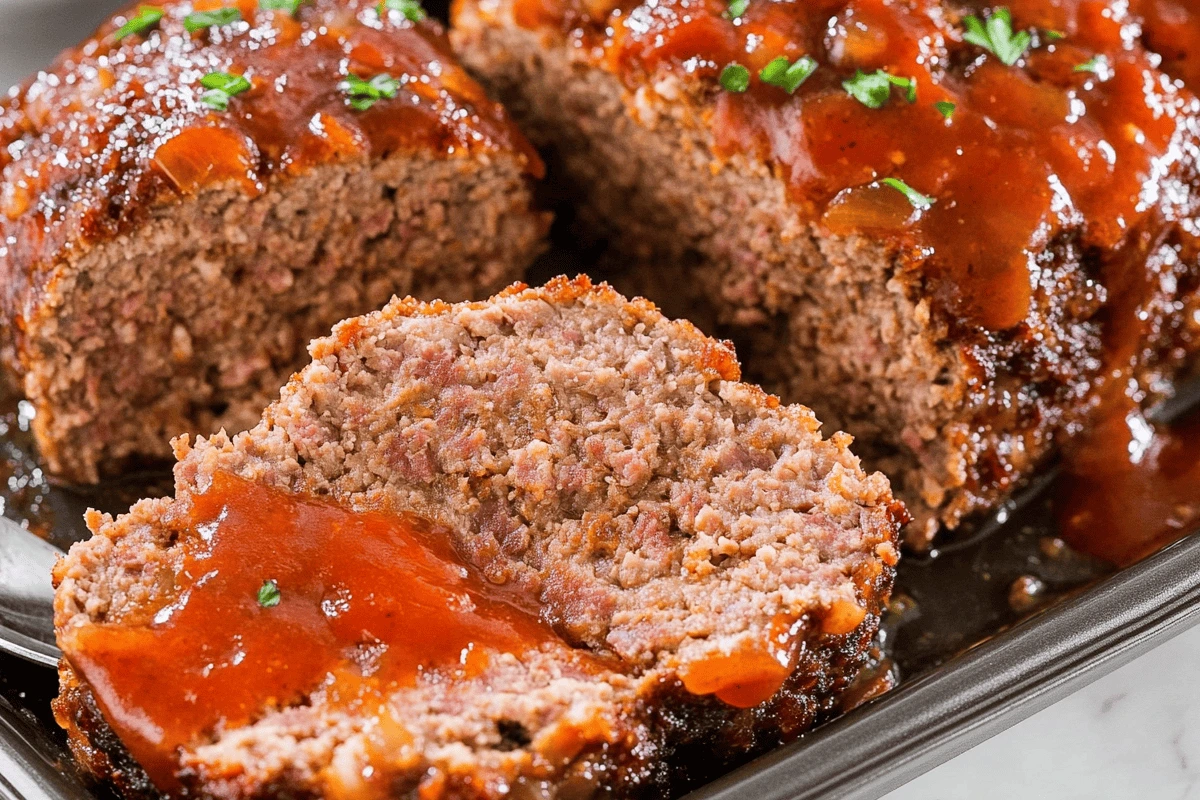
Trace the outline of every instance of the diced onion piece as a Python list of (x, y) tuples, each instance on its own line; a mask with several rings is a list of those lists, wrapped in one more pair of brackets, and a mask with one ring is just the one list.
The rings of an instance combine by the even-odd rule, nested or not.
[(900, 231), (912, 224), (919, 217), (919, 212), (902, 193), (890, 187), (875, 183), (845, 189), (839, 193), (829, 205), (821, 220), (831, 233), (842, 235), (849, 235), (863, 231), (886, 232)]

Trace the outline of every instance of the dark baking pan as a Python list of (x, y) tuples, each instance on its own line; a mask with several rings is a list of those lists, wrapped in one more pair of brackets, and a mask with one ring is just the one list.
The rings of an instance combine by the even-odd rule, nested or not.
[[(934, 556), (906, 557), (899, 570), (895, 603), (884, 626), (879, 657), (870, 674), (898, 676), (899, 686), (788, 745), (771, 752), (689, 795), (688, 800), (771, 800), (819, 798), (876, 798), (1096, 679), (1200, 621), (1200, 535), (1190, 536), (1129, 568), (1119, 571), (1072, 553), (1047, 555), (1044, 545), (1055, 534), (1052, 476)], [(90, 800), (107, 796), (105, 790), (89, 788), (78, 778), (49, 708), (57, 686), (54, 672), (0, 656), (0, 800)], [(0, 418), (0, 491), (8, 514), (37, 526), (61, 547), (85, 535), (80, 517), (87, 505), (118, 513), (138, 496), (169, 490), (165, 474), (113, 484), (83, 493), (49, 487), (29, 454), (28, 434), (18, 405)], [(1012, 608), (1009, 587), (1022, 578), (1035, 578), (1046, 587), (1039, 611)]]
[[(1084, 560), (1064, 563), (1043, 558), (1037, 545), (1053, 528), (1048, 499), (1054, 484), (1048, 481), (1040, 494), (1031, 494), (977, 530), (977, 534), (934, 558), (907, 558), (899, 573), (897, 611), (885, 626), (881, 670), (894, 669), (901, 678), (898, 688), (864, 704), (797, 741), (777, 749), (688, 796), (687, 800), (770, 800), (830, 798), (874, 799), (1010, 726), (1143, 653), (1200, 620), (1200, 536), (1192, 536), (1127, 569), (1098, 578), (1104, 567)], [(0, 656), (0, 800), (92, 800), (108, 793), (87, 788), (77, 775), (48, 707), (56, 687), (54, 672)], [(7, 496), (9, 514), (34, 507), (36, 519), (54, 519), (50, 538), (63, 546), (81, 535), (79, 511), (99, 498), (38, 486), (30, 465), (12, 458), (25, 443), (15, 411), (0, 420), (0, 444), (9, 450), (7, 487), (23, 484), (34, 492)], [(1057, 590), (1041, 611), (1023, 619), (1008, 606), (1008, 586), (1021, 575), (1035, 575)], [(128, 495), (145, 490), (119, 486), (111, 510), (128, 505)]]
[(819, 798), (875, 799), (1064, 697), (1200, 621), (1200, 537), (1192, 536), (1040, 615), (1019, 624), (890, 693), (855, 710), (797, 742), (774, 751), (689, 796), (687, 800), (815, 800)]

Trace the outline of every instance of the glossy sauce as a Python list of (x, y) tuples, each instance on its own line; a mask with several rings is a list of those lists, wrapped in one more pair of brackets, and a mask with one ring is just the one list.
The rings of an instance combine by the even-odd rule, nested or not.
[(798, 639), (803, 630), (803, 623), (781, 615), (773, 620), (764, 642), (747, 645), (729, 654), (717, 655), (693, 663), (680, 675), (684, 686), (690, 693), (697, 695), (712, 695), (732, 706), (739, 708), (750, 708), (769, 700), (784, 684), (795, 668)]
[[(532, 176), (541, 174), (541, 162), (507, 116), (457, 64), (437, 22), (410, 23), (396, 11), (381, 19), (375, 0), (307, 0), (293, 16), (284, 11), (259, 9), (257, 0), (179, 2), (175, 0), (151, 0), (166, 11), (162, 21), (145, 32), (116, 41), (114, 33), (126, 20), (119, 14), (90, 38), (0, 102), (0, 302), (19, 328), (28, 288), (41, 289), (48, 265), (67, 247), (119, 234), (148, 214), (155, 202), (189, 194), (216, 183), (233, 183), (251, 194), (261, 193), (273, 175), (302, 172), (320, 164), (405, 150), (431, 158), (454, 158), (474, 153), (509, 152), (521, 159)], [(340, 85), (349, 72), (367, 79), (386, 72), (401, 83), (395, 99), (382, 99), (365, 111), (352, 110)], [(200, 79), (211, 70), (247, 76), (253, 87), (231, 99), (227, 112), (216, 111), (202, 104)], [(186, 32), (182, 19), (190, 12), (236, 5), (244, 21), (193, 33)]]
[[(1069, 436), (1124, 414), (1130, 383), (1162, 386), (1200, 345), (1199, 205), (1192, 187), (1200, 155), (1200, 0), (1010, 0), (1005, 3), (948, 5), (940, 0), (751, 0), (741, 19), (725, 19), (726, 0), (657, 0), (643, 3), (570, 0), (514, 0), (516, 21), (529, 28), (562, 30), (582, 55), (622, 78), (630, 93), (682, 84), (712, 131), (718, 161), (743, 154), (767, 164), (787, 184), (799, 215), (834, 234), (863, 234), (897, 256), (898, 277), (924, 299), (967, 365), (970, 418), (961, 439), (947, 443), (964, 454), (965, 482), (956, 516), (991, 506)], [(1013, 67), (963, 37), (965, 15), (1009, 7), (1015, 30), (1032, 32), (1031, 46)], [(910, 104), (898, 88), (882, 108), (867, 108), (841, 86), (854, 73), (880, 69), (917, 82), (917, 100)], [(759, 81), (757, 71), (777, 56), (814, 58), (820, 66), (794, 95)], [(722, 67), (736, 61), (753, 75), (747, 93), (726, 92), (717, 83)], [(936, 201), (928, 210), (917, 209), (881, 180), (895, 177)], [(909, 530), (910, 544), (927, 547), (930, 529)], [(941, 101), (955, 104), (949, 120), (934, 105)]]
[[(1012, 68), (962, 39), (961, 21), (935, 0), (814, 0), (810, 2), (751, 2), (739, 21), (724, 19), (724, 0), (666, 0), (638, 5), (547, 0), (517, 0), (515, 18), (526, 26), (560, 26), (636, 91), (664, 74), (712, 86), (711, 125), (719, 157), (745, 152), (772, 165), (788, 184), (802, 211), (835, 233), (865, 232), (890, 243), (907, 263), (930, 278), (941, 311), (964, 326), (998, 333), (1029, 322), (1043, 268), (1037, 258), (1050, 244), (1067, 235), (1082, 251), (1117, 253), (1136, 235), (1158, 236), (1162, 228), (1176, 224), (1179, 211), (1163, 196), (1177, 179), (1177, 164), (1195, 156), (1194, 131), (1185, 130), (1186, 114), (1196, 112), (1195, 97), (1157, 68), (1158, 57), (1137, 45), (1141, 21), (1121, 2), (1022, 0), (1010, 2), (1015, 28), (1063, 32), (1061, 41), (1040, 36), (1021, 64)], [(716, 77), (726, 64), (738, 62), (755, 74), (778, 55), (793, 61), (806, 54), (821, 65), (793, 96), (754, 77), (746, 94), (716, 90)], [(917, 102), (909, 104), (897, 89), (885, 107), (872, 110), (847, 94), (840, 84), (856, 72), (880, 69), (917, 81)], [(1193, 39), (1195, 0), (1141, 4), (1145, 13), (1156, 13), (1156, 38), (1182, 41), (1175, 49), (1186, 50)], [(928, 211), (914, 212), (876, 182), (894, 176), (937, 201)], [(1097, 73), (1075, 70), (1098, 54), (1107, 62)], [(957, 105), (951, 120), (945, 120), (934, 104), (942, 100)]]
[(1134, 12), (1145, 20), (1145, 36), (1148, 48), (1163, 57), (1162, 68), (1170, 74), (1181, 79), (1190, 87), (1200, 87), (1200, 3), (1195, 0), (1135, 0), (1131, 5)]
[(1061, 536), (1075, 548), (1123, 568), (1200, 529), (1200, 412), (1173, 426), (1154, 425), (1130, 406), (1124, 415), (1115, 412), (1070, 446), (1064, 475), (1055, 488)]
[[(693, 695), (712, 695), (736, 708), (750, 708), (770, 700), (783, 686), (795, 670), (805, 633), (815, 620), (806, 617), (798, 618), (781, 613), (773, 619), (761, 641), (749, 641), (730, 653), (718, 654), (690, 663), (681, 674), (683, 685)], [(823, 609), (817, 621), (820, 633), (830, 636), (844, 636), (855, 633), (867, 618), (867, 609), (858, 602), (839, 600)], [(884, 569), (875, 562), (856, 572), (855, 582), (864, 598), (873, 596)]]
[[(420, 520), (382, 512), (358, 513), (324, 501), (296, 496), (218, 472), (210, 489), (196, 497), (174, 550), (178, 563), (159, 577), (165, 597), (139, 620), (126, 619), (70, 629), (61, 643), (70, 662), (92, 689), (108, 721), (160, 788), (175, 786), (176, 748), (199, 741), (221, 722), (233, 728), (257, 719), (265, 709), (288, 706), (317, 691), (327, 705), (362, 705), (364, 714), (384, 714), (390, 693), (438, 672), (461, 678), (477, 673), (494, 653), (523, 654), (531, 649), (562, 644), (525, 598), (489, 583), (456, 556), (445, 533)], [(279, 604), (264, 608), (258, 594), (266, 581), (276, 582)]]

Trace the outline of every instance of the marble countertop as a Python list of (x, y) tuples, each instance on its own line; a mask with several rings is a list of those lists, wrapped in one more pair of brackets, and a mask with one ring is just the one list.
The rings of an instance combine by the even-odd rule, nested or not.
[[(1100, 800), (1132, 798), (1147, 800), (1200, 800), (1200, 628), (1196, 628), (978, 747), (962, 755), (887, 796), (886, 800), (1038, 800)], [(0, 0), (0, 84), (6, 87), (47, 62), (58, 49), (85, 36), (120, 0), (14, 2)]]
[(1200, 630), (1198, 626), (1085, 688), (886, 796), (885, 800), (1131, 800), (1200, 800)]

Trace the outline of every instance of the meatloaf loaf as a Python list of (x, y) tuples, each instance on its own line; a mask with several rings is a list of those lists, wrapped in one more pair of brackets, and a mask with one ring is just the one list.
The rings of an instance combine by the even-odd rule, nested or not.
[(748, 368), (786, 399), (804, 398), (824, 421), (855, 434), (867, 465), (887, 471), (916, 519), (908, 537), (918, 545), (973, 511), (993, 507), (1068, 437), (1128, 393), (1138, 402), (1165, 392), (1200, 335), (1197, 241), (1198, 101), (1184, 83), (1195, 76), (1197, 4), (1178, 0), (1012, 0), (1006, 8), (942, 0), (811, 0), (660, 0), (624, 3), (584, 0), (457, 0), (452, 36), (466, 65), (499, 95), (536, 145), (545, 147), (553, 178), (582, 202), (580, 223), (594, 238), (609, 240), (650, 299), (680, 297), (709, 302), (731, 337), (749, 342)]
[(453, 305), (396, 300), (381, 312), (345, 322), (311, 348), (314, 362), (291, 380), (256, 428), (232, 438), (177, 439), (176, 497), (142, 502), (118, 519), (91, 513), (92, 540), (75, 547), (56, 570), (62, 693), (55, 708), (82, 763), (133, 795), (162, 792), (227, 798), (276, 797), (567, 798), (655, 796), (723, 763), (794, 736), (831, 710), (861, 665), (890, 590), (902, 516), (882, 474), (864, 475), (844, 433), (823, 440), (814, 414), (740, 382), (734, 353), (685, 322), (669, 322), (648, 301), (627, 301), (609, 288), (560, 278), (542, 289), (513, 288), (487, 302)]
[(305, 345), (341, 319), (379, 308), (396, 293), (455, 299), (482, 298), (517, 279), (539, 249), (546, 219), (531, 209), (531, 183), (542, 164), (502, 111), (455, 63), (439, 24), (425, 19), (419, 5), (340, 0), (261, 3), (170, 0), (134, 6), (105, 23), (94, 36), (0, 101), (0, 324), (3, 356), (36, 410), (35, 432), (51, 471), (85, 483), (137, 456), (170, 457), (169, 438), (180, 433), (244, 429), (252, 425), (289, 375), (305, 363)]

